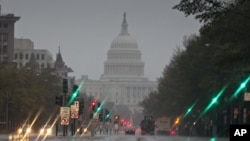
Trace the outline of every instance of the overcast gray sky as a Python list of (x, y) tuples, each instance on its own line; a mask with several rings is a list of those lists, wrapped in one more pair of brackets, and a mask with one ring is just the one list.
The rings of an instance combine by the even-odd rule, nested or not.
[(131, 36), (137, 40), (142, 55), (142, 59), (145, 63), (145, 76), (151, 80), (155, 80), (162, 76), (163, 69), (169, 63), (173, 53), (177, 46), (183, 47), (183, 37), (198, 33), (200, 26), (199, 22), (192, 17), (185, 17), (183, 13), (172, 9), (174, 5), (178, 4), (179, 0), (0, 0), (2, 7), (2, 13), (13, 13), (21, 18), (15, 25), (15, 38), (30, 38), (34, 43), (35, 49), (46, 49), (50, 51), (55, 59), (58, 48), (60, 46), (63, 59), (67, 66), (71, 67), (75, 71), (69, 75), (78, 78), (82, 75), (87, 75), (92, 79), (98, 79), (104, 70), (104, 62), (107, 57), (107, 51), (109, 50), (112, 40), (120, 33), (123, 14), (126, 11), (128, 26), (128, 30)]

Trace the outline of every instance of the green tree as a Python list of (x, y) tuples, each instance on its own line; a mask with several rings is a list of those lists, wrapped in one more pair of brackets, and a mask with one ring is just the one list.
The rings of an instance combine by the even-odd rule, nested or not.
[[(156, 95), (144, 100), (142, 104), (147, 112), (151, 111), (156, 112), (156, 115), (164, 114), (171, 115), (178, 115), (193, 103), (198, 100), (197, 107), (202, 108), (209, 102), (224, 85), (230, 84), (228, 89), (222, 97), (228, 97), (243, 79), (248, 75), (250, 59), (249, 55), (249, 32), (247, 32), (250, 27), (248, 17), (246, 16), (249, 12), (249, 2), (244, 1), (236, 1), (233, 3), (225, 3), (217, 1), (195, 1), (183, 0), (173, 9), (178, 9), (186, 14), (186, 16), (193, 15), (202, 22), (204, 22), (204, 24), (200, 30), (200, 36), (191, 36), (184, 41), (184, 50), (177, 49), (177, 51), (173, 56), (170, 64), (165, 67), (163, 75), (159, 80), (158, 91)], [(162, 103), (160, 110), (154, 107), (156, 107)], [(155, 100), (158, 102), (151, 102)]]
[(0, 119), (4, 121), (8, 118), (8, 121), (12, 123), (12, 129), (23, 123), (27, 120), (30, 124), (35, 117), (38, 113), (39, 115), (36, 121), (38, 127), (45, 123), (47, 119), (52, 116), (53, 117), (59, 113), (58, 109), (55, 105), (55, 95), (61, 92), (60, 85), (59, 87), (60, 82), (59, 78), (55, 75), (53, 75), (54, 70), (48, 70), (50, 69), (40, 71), (29, 69), (18, 69), (7, 67), (0, 67), (0, 97), (5, 100), (0, 103), (3, 108), (1, 108), (3, 115)]

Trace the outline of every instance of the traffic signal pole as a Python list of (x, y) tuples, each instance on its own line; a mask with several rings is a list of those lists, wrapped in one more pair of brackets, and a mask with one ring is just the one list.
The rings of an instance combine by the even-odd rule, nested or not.
[[(63, 79), (63, 95), (64, 93), (63, 98), (63, 106), (67, 106), (67, 100), (65, 99), (67, 99), (68, 85), (68, 80), (67, 79)], [(63, 136), (66, 136), (67, 134), (67, 128), (68, 126), (67, 125), (63, 125)]]

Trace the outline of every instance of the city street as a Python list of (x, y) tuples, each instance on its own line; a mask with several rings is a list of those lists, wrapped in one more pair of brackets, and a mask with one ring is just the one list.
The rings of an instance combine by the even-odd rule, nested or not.
[[(74, 137), (70, 136), (55, 136), (44, 139), (42, 138), (37, 138), (37, 136), (31, 136), (29, 141), (227, 141), (230, 139), (226, 138), (217, 138), (211, 139), (213, 138), (195, 137), (176, 136), (160, 136), (152, 135), (154, 136), (147, 135), (143, 136), (138, 134), (134, 135), (126, 135), (122, 133), (121, 133), (117, 135), (97, 135), (93, 137), (89, 137), (91, 136), (88, 134), (81, 137), (79, 136)], [(0, 135), (0, 140), (3, 141), (8, 141), (8, 135)]]

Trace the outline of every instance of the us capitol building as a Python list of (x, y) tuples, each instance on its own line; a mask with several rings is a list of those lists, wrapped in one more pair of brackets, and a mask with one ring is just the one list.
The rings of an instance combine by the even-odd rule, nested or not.
[(112, 40), (111, 46), (107, 53), (107, 59), (104, 63), (104, 73), (101, 75), (100, 80), (90, 80), (87, 76), (83, 76), (77, 83), (84, 80), (84, 85), (82, 89), (81, 88), (81, 93), (85, 93), (86, 95), (91, 96), (100, 101), (110, 102), (117, 106), (123, 105), (128, 107), (133, 114), (136, 111), (142, 111), (142, 107), (139, 106), (139, 104), (144, 98), (148, 96), (150, 92), (156, 91), (157, 87), (157, 81), (149, 81), (147, 77), (144, 76), (144, 63), (141, 59), (141, 53), (138, 47), (137, 41), (128, 33), (128, 25), (126, 19), (126, 12), (123, 16), (123, 21), (121, 25), (121, 31), (119, 35)]

